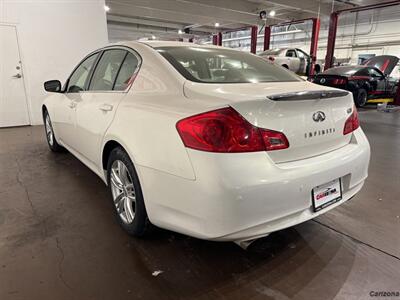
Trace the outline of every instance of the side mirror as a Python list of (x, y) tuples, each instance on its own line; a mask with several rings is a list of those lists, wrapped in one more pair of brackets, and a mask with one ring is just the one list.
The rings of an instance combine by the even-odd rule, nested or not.
[(49, 80), (51, 81), (46, 81), (44, 84), (44, 89), (48, 92), (57, 92), (55, 93), (61, 92), (61, 82), (58, 80)]

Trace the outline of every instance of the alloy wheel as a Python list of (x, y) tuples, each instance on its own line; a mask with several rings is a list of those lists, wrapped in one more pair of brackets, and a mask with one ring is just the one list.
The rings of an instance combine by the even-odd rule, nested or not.
[(45, 126), (47, 139), (50, 146), (53, 146), (54, 142), (54, 135), (49, 115), (47, 113), (45, 120)]
[(135, 217), (136, 203), (136, 195), (135, 190), (132, 179), (126, 166), (121, 160), (115, 160), (111, 167), (111, 171), (110, 178), (111, 188), (114, 204), (121, 220), (126, 224), (129, 224), (133, 223)]

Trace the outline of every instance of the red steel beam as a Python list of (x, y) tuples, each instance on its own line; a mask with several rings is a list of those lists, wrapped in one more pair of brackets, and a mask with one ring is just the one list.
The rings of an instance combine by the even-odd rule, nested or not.
[(251, 26), (251, 35), (250, 48), (250, 52), (254, 54), (256, 53), (257, 41), (258, 27), (256, 26)]
[(329, 30), (328, 37), (327, 51), (326, 53), (324, 70), (326, 70), (332, 67), (333, 66), (334, 54), (334, 50), (335, 46), (337, 29), (338, 25), (338, 19), (339, 15), (337, 12), (333, 12), (330, 16)]
[(213, 45), (217, 45), (217, 35), (213, 35), (212, 37), (213, 43)]
[(213, 35), (213, 45), (222, 46), (222, 32), (218, 32), (217, 34)]
[(218, 46), (222, 46), (222, 32), (218, 32), (217, 35), (217, 44)]
[(265, 26), (264, 37), (264, 51), (269, 49), (270, 47), (271, 31), (271, 27), (269, 26)]
[(368, 10), (382, 8), (394, 6), (400, 4), (400, 0), (396, 0), (394, 1), (390, 1), (373, 4), (364, 6), (360, 6), (336, 11), (336, 13), (349, 12), (355, 12)]
[(328, 39), (327, 52), (325, 60), (325, 65), (324, 70), (330, 69), (333, 65), (334, 51), (338, 24), (338, 20), (339, 14), (346, 12), (352, 12), (350, 13), (362, 11), (382, 8), (400, 5), (400, 0), (393, 1), (383, 2), (375, 4), (350, 8), (336, 11), (331, 14), (330, 19), (329, 32)]
[(313, 21), (312, 28), (312, 34), (311, 39), (310, 54), (311, 62), (308, 76), (311, 77), (315, 74), (315, 66), (317, 58), (317, 53), (319, 36), (320, 28), (320, 20), (319, 18), (315, 18), (311, 21)]

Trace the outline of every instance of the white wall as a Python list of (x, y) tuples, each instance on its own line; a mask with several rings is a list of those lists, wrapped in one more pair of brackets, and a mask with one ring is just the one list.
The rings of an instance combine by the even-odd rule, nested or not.
[(41, 105), (45, 95), (43, 88), (43, 82), (50, 79), (58, 79), (64, 82), (74, 67), (87, 53), (108, 43), (106, 18), (104, 8), (104, 0), (53, 0), (49, 1), (41, 0), (0, 0), (0, 23), (9, 23), (16, 24), (26, 89), (32, 124), (41, 124)]

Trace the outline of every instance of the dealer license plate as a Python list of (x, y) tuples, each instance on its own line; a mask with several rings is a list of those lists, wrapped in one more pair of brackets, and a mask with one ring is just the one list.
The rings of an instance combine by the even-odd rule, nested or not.
[(315, 187), (312, 191), (313, 208), (315, 212), (319, 211), (341, 200), (342, 198), (341, 180), (337, 179), (322, 185)]

